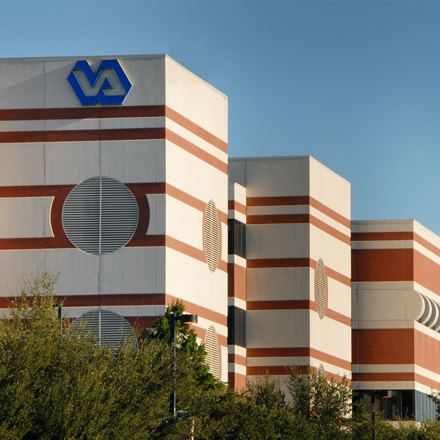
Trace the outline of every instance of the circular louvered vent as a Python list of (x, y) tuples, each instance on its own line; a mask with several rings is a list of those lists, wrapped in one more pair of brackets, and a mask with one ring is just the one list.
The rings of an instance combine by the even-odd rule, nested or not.
[(219, 347), (217, 335), (215, 328), (211, 325), (208, 329), (205, 338), (206, 362), (209, 366), (210, 373), (214, 375), (218, 380), (220, 377), (220, 366)]
[(130, 190), (123, 183), (108, 177), (93, 177), (76, 186), (69, 194), (64, 204), (62, 212), (62, 222), (65, 233), (72, 244), (83, 251), (95, 255), (110, 253), (124, 246), (132, 237), (137, 227), (139, 214), (136, 200)]
[(113, 350), (117, 350), (123, 344), (128, 342), (137, 347), (137, 339), (133, 329), (129, 323), (120, 315), (112, 311), (101, 309), (96, 309), (85, 313), (73, 321), (70, 328), (72, 331), (80, 332), (95, 341), (101, 346), (107, 346)]
[(214, 272), (217, 268), (220, 256), (220, 228), (218, 215), (216, 206), (214, 201), (211, 199), (208, 203), (205, 211), (204, 222), (204, 246), (206, 261), (211, 272)]
[(316, 269), (315, 276), (315, 297), (316, 305), (318, 313), (320, 319), (323, 319), (326, 311), (327, 303), (327, 283), (325, 271), (325, 267), (322, 259), (319, 259)]

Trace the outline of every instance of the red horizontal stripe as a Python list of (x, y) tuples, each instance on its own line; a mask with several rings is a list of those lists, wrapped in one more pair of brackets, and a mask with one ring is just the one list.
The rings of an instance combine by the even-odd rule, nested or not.
[(247, 259), (247, 269), (260, 268), (307, 268), (312, 267), (312, 260), (309, 258), (280, 258), (276, 259)]
[(309, 347), (292, 347), (288, 348), (284, 347), (278, 348), (247, 348), (247, 357), (250, 358), (279, 357), (312, 357), (321, 361), (337, 366), (346, 370), (351, 370), (351, 362), (348, 361)]
[[(317, 311), (315, 302), (308, 300), (270, 300), (268, 301), (248, 301), (246, 305), (246, 310), (311, 310), (315, 312)], [(344, 315), (331, 309), (327, 308), (325, 312), (325, 317), (334, 320), (343, 324), (351, 327), (351, 318)]]
[[(64, 307), (80, 307), (131, 306), (165, 305), (165, 294), (149, 293), (142, 294), (116, 294), (94, 295), (56, 295), (56, 302), (63, 302)], [(0, 308), (7, 308), (17, 297), (12, 296), (10, 297), (0, 297)], [(28, 301), (31, 301), (30, 296)]]
[[(187, 244), (173, 238), (174, 237), (148, 235), (141, 237), (136, 237), (136, 233), (131, 240), (126, 245), (126, 247), (168, 247), (190, 257), (206, 263), (206, 260), (204, 252)], [(66, 237), (43, 237), (41, 238), (26, 238), (0, 239), (0, 250), (15, 250), (38, 249), (50, 249), (75, 248)], [(224, 260), (219, 260), (217, 269), (227, 273), (227, 264)]]
[(246, 215), (246, 206), (236, 201), (230, 200), (228, 202), (228, 210), (234, 210), (245, 215)]
[(146, 328), (151, 328), (157, 320), (159, 318), (156, 316), (151, 316), (143, 317), (145, 316), (141, 317), (124, 317), (130, 324), (134, 329), (138, 329), (142, 330)]
[[(61, 213), (64, 202), (69, 193), (75, 186), (71, 185), (41, 185), (37, 186), (20, 186), (0, 187), (0, 198), (19, 197), (54, 197), (51, 214), (51, 221), (54, 237), (44, 237), (14, 238), (0, 239), (0, 249), (39, 249), (74, 248), (66, 236), (62, 226)], [(135, 197), (139, 207), (139, 219), (138, 226), (132, 238), (126, 245), (127, 247), (160, 246), (165, 246), (183, 249), (187, 254), (205, 262), (204, 252), (170, 238), (167, 244), (164, 236), (157, 236), (147, 235), (150, 214), (148, 202), (145, 195), (152, 194), (167, 194), (192, 207), (202, 212), (206, 209), (207, 203), (200, 200), (164, 182), (155, 182), (151, 183), (125, 183)], [(218, 210), (219, 220), (225, 224), (227, 223), (227, 214)], [(220, 270), (227, 271), (227, 263), (220, 260), (219, 265)]]
[(237, 392), (241, 392), (247, 389), (247, 383), (246, 376), (241, 374), (228, 372), (228, 377), (229, 387), (233, 389)]
[(183, 127), (212, 145), (218, 148), (221, 152), (227, 153), (227, 143), (223, 141), (206, 130), (202, 128), (187, 118), (168, 107), (166, 107), (166, 117), (172, 120)]
[(369, 233), (371, 232), (366, 233), (352, 232), (352, 241), (382, 241), (405, 240), (414, 240), (414, 232), (377, 232)]
[[(125, 247), (167, 247), (197, 260), (206, 263), (205, 252), (188, 244), (169, 236), (163, 235), (147, 235), (138, 239), (132, 239)], [(227, 262), (220, 259), (218, 264), (217, 269), (227, 273)]]
[[(349, 287), (351, 287), (351, 278), (344, 275), (326, 266), (325, 269), (326, 275), (334, 280), (335, 280)], [(316, 269), (316, 261), (315, 264), (314, 268)]]
[(349, 236), (328, 225), (324, 222), (309, 214), (275, 214), (273, 215), (270, 214), (266, 215), (247, 215), (247, 224), (311, 224), (346, 244), (348, 245), (352, 244)]
[(270, 300), (268, 301), (247, 301), (246, 306), (246, 310), (313, 310), (314, 302), (307, 300)]
[(246, 301), (247, 295), (247, 273), (246, 268), (237, 264), (228, 263), (228, 297), (232, 297), (240, 299)]
[[(162, 293), (146, 293), (144, 294), (121, 294), (87, 295), (57, 295), (57, 301), (63, 301), (64, 307), (91, 307), (122, 306), (169, 305), (177, 300), (177, 297)], [(227, 318), (226, 316), (206, 308), (187, 301), (183, 301), (186, 313), (195, 313), (204, 318), (218, 324), (227, 326)], [(0, 308), (8, 308), (16, 297), (0, 297)], [(218, 335), (219, 341), (222, 340), (222, 345), (227, 345), (226, 336)], [(156, 321), (159, 316), (153, 317)]]
[(275, 196), (271, 197), (247, 197), (247, 207), (256, 206), (278, 206), (301, 205), (310, 205), (310, 196)]
[(247, 348), (247, 358), (259, 357), (257, 358), (264, 357), (310, 357), (310, 347), (282, 347), (280, 348)]
[(47, 237), (42, 237), (40, 238), (4, 238), (0, 239), (0, 250), (14, 250), (37, 249), (55, 249), (74, 248), (74, 247), (67, 238)]
[[(227, 316), (220, 313), (212, 310), (208, 308), (203, 307), (188, 301), (179, 299), (179, 301), (182, 301), (185, 307), (185, 311), (188, 313), (197, 314), (205, 319), (224, 326), (227, 326)], [(166, 304), (169, 305), (174, 302), (178, 300), (178, 298), (172, 295), (166, 294)], [(227, 345), (227, 340), (225, 344), (221, 345)], [(219, 339), (221, 335), (218, 335)]]
[[(351, 220), (338, 213), (312, 197), (310, 197), (311, 201), (310, 205), (324, 214), (341, 224), (350, 229), (351, 229)], [(349, 201), (349, 199), (346, 200)]]
[(328, 234), (333, 237), (348, 245), (349, 246), (351, 246), (351, 240), (350, 236), (345, 234), (342, 232), (330, 226), (321, 220), (320, 220), (313, 216), (310, 216), (310, 223), (314, 226), (320, 229)]
[(440, 382), (423, 376), (419, 374), (415, 374), (415, 381), (431, 388), (431, 389), (438, 390), (440, 389)]
[(426, 240), (417, 234), (414, 234), (414, 238), (416, 242), (420, 244), (424, 247), (429, 251), (433, 253), (437, 256), (440, 257), (440, 249), (436, 246), (430, 242)]
[(165, 117), (166, 107), (163, 105), (155, 105), (153, 106), (123, 106), (101, 107), (56, 108), (17, 109), (0, 109), (0, 121), (6, 121), (43, 120), (78, 119), (124, 118), (143, 117)]
[[(170, 196), (204, 213), (207, 206), (207, 202), (198, 199), (171, 185), (167, 183), (165, 186), (165, 193)], [(220, 211), (217, 207), (218, 216), (221, 223), (227, 224), (227, 213)]]
[[(281, 259), (247, 259), (247, 269), (262, 268), (311, 268), (316, 269), (317, 262), (309, 258), (285, 258)], [(351, 288), (351, 280), (350, 278), (331, 269), (326, 266), (325, 269), (327, 276)]]
[[(342, 314), (331, 309), (327, 308), (325, 312), (325, 317), (334, 320), (343, 324), (351, 327), (352, 323), (351, 317), (348, 317)], [(315, 306), (316, 308), (316, 303)]]
[(229, 354), (228, 357), (228, 362), (244, 366), (246, 366), (246, 357), (235, 354)]
[(115, 306), (140, 306), (161, 305), (165, 305), (165, 294), (149, 293), (143, 294), (116, 294), (94, 295), (73, 295), (69, 296), (57, 295), (57, 301), (63, 301), (64, 306), (69, 307), (82, 307)]
[(350, 220), (310, 196), (276, 196), (274, 197), (247, 197), (247, 206), (294, 206), (309, 205), (313, 207), (334, 220), (351, 229), (351, 224)]
[(227, 163), (213, 156), (203, 149), (195, 145), (184, 138), (178, 135), (167, 129), (166, 130), (166, 139), (211, 166), (217, 169), (227, 175)]
[[(247, 366), (247, 376), (262, 376), (266, 374), (273, 376), (287, 376), (291, 374), (291, 372), (287, 366)], [(303, 368), (300, 367), (300, 372), (304, 374), (308, 371), (305, 367)]]
[[(440, 257), (440, 249), (436, 246), (430, 242), (414, 232), (410, 231), (403, 232), (388, 232), (356, 233), (352, 233), (352, 241), (414, 241), (418, 243), (437, 256)], [(410, 245), (411, 249), (415, 245)]]
[(117, 129), (95, 130), (70, 130), (48, 131), (30, 131), (0, 132), (0, 143), (38, 143), (61, 142), (107, 141), (130, 140), (143, 140), (164, 139), (168, 140), (189, 153), (208, 164), (226, 174), (228, 164), (213, 156), (201, 148), (196, 146), (182, 137), (165, 128), (136, 128), (134, 129)]
[[(265, 366), (251, 367), (247, 366), (247, 376), (261, 376), (267, 374), (275, 376), (287, 376), (291, 374), (290, 369), (283, 366)], [(310, 371), (316, 375), (317, 371), (318, 371), (316, 367), (298, 366), (297, 368), (300, 374), (306, 374)], [(332, 380), (337, 383), (342, 383), (343, 377), (326, 372), (325, 375), (328, 380), (334, 379)], [(345, 379), (346, 386), (351, 386), (352, 381), (349, 379)]]
[(61, 142), (103, 141), (128, 140), (132, 140), (165, 139), (166, 128), (133, 128), (131, 129), (117, 129), (95, 130), (67, 130), (45, 131), (28, 131), (0, 132), (0, 143), (38, 143)]
[(310, 223), (310, 214), (267, 214), (263, 215), (247, 215), (247, 224), (301, 224)]
[(96, 119), (119, 118), (168, 117), (169, 118), (189, 131), (226, 153), (228, 144), (174, 110), (164, 105), (156, 105), (154, 106), (125, 106), (103, 107), (56, 108), (22, 109), (0, 109), (0, 121), (48, 120), (77, 119)]
[(414, 382), (416, 381), (416, 377), (415, 373), (392, 373), (388, 372), (386, 373), (353, 373), (352, 380), (357, 382), (360, 381), (366, 382), (371, 381), (409, 381)]
[[(198, 327), (197, 324), (189, 324), (193, 327), (197, 334), (197, 336), (205, 342), (207, 330), (203, 328)], [(227, 337), (222, 335), (219, 335), (217, 332), (217, 337), (219, 345), (220, 346), (227, 347)], [(221, 364), (221, 353), (219, 349), (220, 361)]]
[(35, 186), (0, 186), (0, 198), (19, 197), (46, 197), (64, 195), (69, 193), (76, 185), (37, 185)]

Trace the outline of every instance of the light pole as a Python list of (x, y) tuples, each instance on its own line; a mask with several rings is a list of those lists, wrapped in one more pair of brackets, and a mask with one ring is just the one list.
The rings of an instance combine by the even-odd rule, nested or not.
[(173, 347), (173, 358), (174, 362), (173, 375), (173, 390), (170, 396), (170, 411), (171, 415), (175, 416), (176, 412), (176, 324), (178, 320), (182, 323), (198, 323), (198, 315), (192, 314), (184, 314), (180, 316), (171, 313), (169, 318), (170, 332), (170, 346)]
[(62, 334), (62, 328), (63, 308), (63, 304), (61, 303), (55, 303), (52, 308), (57, 311), (57, 316), (60, 320), (60, 328)]

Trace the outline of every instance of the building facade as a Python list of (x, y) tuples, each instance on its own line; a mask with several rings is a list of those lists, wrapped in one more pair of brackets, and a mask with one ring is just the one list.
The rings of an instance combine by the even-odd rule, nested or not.
[(336, 379), (345, 375), (357, 391), (378, 401), (391, 417), (398, 413), (421, 420), (434, 409), (429, 395), (440, 388), (440, 278), (440, 239), (415, 221), (351, 221), (350, 183), (311, 157), (228, 158), (228, 106), (224, 95), (165, 55), (139, 56), (0, 60), (0, 264), (1, 306), (4, 310), (21, 277), (41, 269), (60, 274), (57, 292), (64, 305), (64, 315), (76, 320), (95, 310), (106, 316), (111, 312), (130, 324), (149, 328), (173, 301), (183, 300), (187, 312), (200, 316), (194, 328), (207, 349), (211, 372), (237, 389), (245, 388), (247, 380), (266, 373), (285, 379), (289, 366), (310, 367)]
[(166, 56), (133, 57), (77, 59), (71, 58), (1, 60), (0, 65), (0, 175), (0, 245), (1, 285), (14, 293), (18, 278), (40, 268), (60, 275), (57, 288), (67, 316), (74, 319), (91, 310), (101, 308), (117, 312), (132, 324), (149, 327), (165, 310), (166, 305), (177, 299), (183, 300), (189, 313), (198, 313), (199, 320), (195, 327), (201, 340), (207, 338), (219, 347), (211, 357), (216, 376), (227, 382), (227, 241), (223, 239), (227, 234), (227, 103), (226, 97)]

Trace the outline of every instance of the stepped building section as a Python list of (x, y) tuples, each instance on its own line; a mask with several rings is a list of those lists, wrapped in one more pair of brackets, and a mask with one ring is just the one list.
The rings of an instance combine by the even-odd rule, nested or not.
[(206, 361), (214, 375), (240, 391), (248, 381), (267, 372), (284, 382), (293, 363), (304, 371), (309, 367), (337, 380), (345, 375), (360, 394), (368, 396), (392, 418), (398, 414), (419, 420), (435, 415), (431, 392), (440, 389), (440, 238), (413, 220), (351, 221), (350, 183), (311, 157), (228, 158), (228, 116), (227, 97), (165, 55), (0, 60), (0, 286), (0, 307), (5, 310), (20, 278), (40, 269), (60, 274), (57, 290), (66, 317), (95, 326), (101, 342), (115, 343), (112, 336), (135, 325), (149, 328), (173, 301), (182, 300), (188, 313), (199, 315), (194, 328), (207, 350)]

